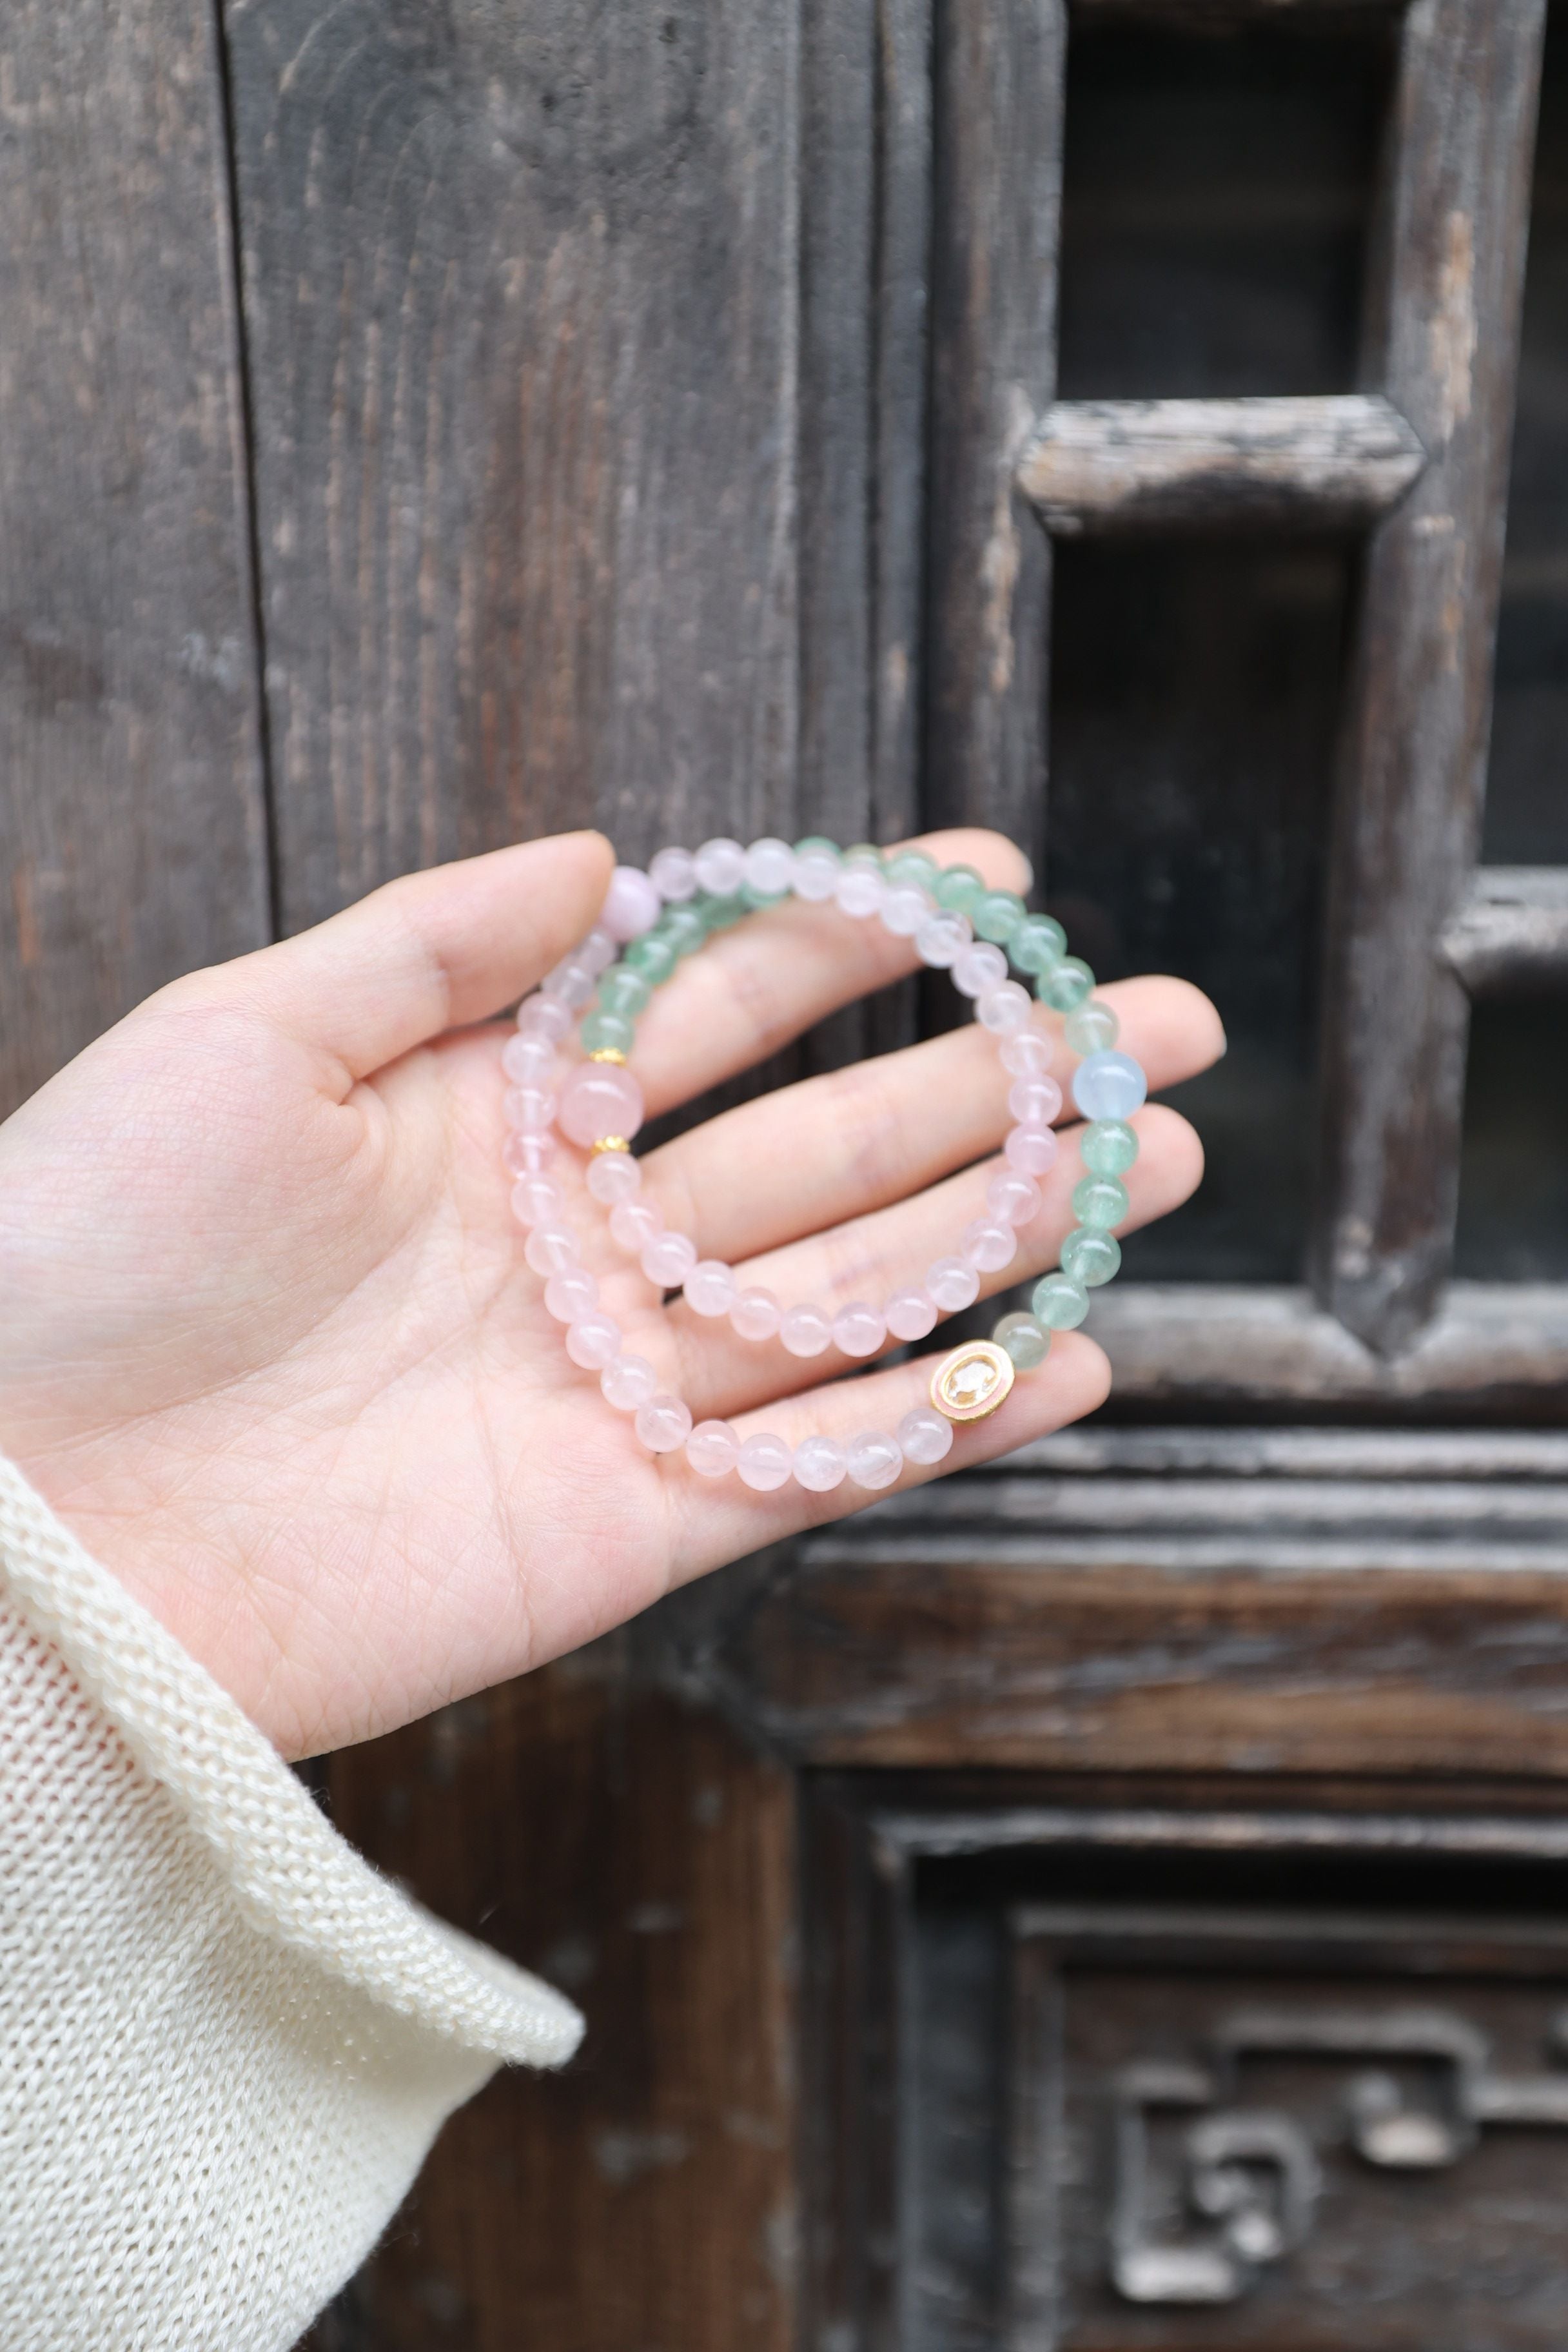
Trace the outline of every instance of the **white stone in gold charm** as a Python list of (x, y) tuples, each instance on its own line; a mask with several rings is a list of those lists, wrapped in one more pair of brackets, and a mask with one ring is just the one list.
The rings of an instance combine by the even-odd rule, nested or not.
[(990, 1341), (975, 1340), (959, 1347), (939, 1363), (931, 1378), (930, 1392), (932, 1405), (952, 1422), (966, 1422), (983, 1419), (1000, 1407), (1013, 1386), (1016, 1368), (1006, 1351)]

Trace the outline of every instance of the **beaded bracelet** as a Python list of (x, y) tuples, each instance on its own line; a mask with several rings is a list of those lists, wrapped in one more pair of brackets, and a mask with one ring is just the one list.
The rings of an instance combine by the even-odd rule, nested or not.
[[(1083, 1322), (1090, 1289), (1111, 1279), (1121, 1259), (1113, 1231), (1130, 1207), (1121, 1178), (1137, 1157), (1138, 1139), (1127, 1121), (1147, 1095), (1143, 1070), (1116, 1045), (1118, 1022), (1058, 923), (963, 865), (942, 868), (923, 851), (849, 850), (816, 836), (800, 842), (710, 840), (696, 851), (664, 848), (646, 871), (618, 866), (596, 927), (522, 1004), (501, 1061), (507, 1079), (505, 1164), (529, 1266), (543, 1278), (546, 1309), (565, 1327), (565, 1348), (656, 1455), (683, 1448), (690, 1469), (770, 1492), (793, 1478), (814, 1492), (850, 1480), (872, 1491), (894, 1484), (906, 1462), (932, 1465), (951, 1450), (954, 1423), (985, 1418), (1005, 1400), (1016, 1376), (1045, 1360), (1052, 1333)], [(946, 969), (998, 1044), (1014, 1124), (987, 1192), (987, 1214), (966, 1226), (956, 1249), (880, 1305), (855, 1301), (833, 1314), (812, 1303), (784, 1307), (770, 1290), (741, 1286), (728, 1264), (704, 1259), (643, 1195), (640, 1166), (629, 1150), (645, 1117), (642, 1092), (628, 1065), (637, 1018), (657, 989), (712, 935), (792, 896), (881, 923), (931, 968)], [(1048, 1074), (1053, 1046), (1012, 963), (1048, 1010), (1063, 1015), (1065, 1043), (1082, 1057), (1071, 1081), (1086, 1173), (1071, 1195), (1078, 1223), (1032, 1296), (1032, 1311), (1004, 1314), (988, 1340), (970, 1340), (936, 1362), (926, 1405), (906, 1413), (893, 1433), (866, 1429), (842, 1445), (822, 1434), (791, 1444), (767, 1430), (744, 1438), (721, 1420), (696, 1424), (681, 1399), (660, 1392), (654, 1365), (623, 1349), (619, 1326), (604, 1311), (549, 1167), (560, 1133), (589, 1153), (586, 1189), (607, 1211), (610, 1235), (662, 1292), (681, 1291), (695, 1315), (727, 1318), (743, 1340), (778, 1339), (795, 1357), (870, 1358), (890, 1339), (913, 1342), (977, 1298), (981, 1276), (1002, 1271), (1042, 1200), (1037, 1181), (1056, 1160), (1062, 1089)], [(555, 1065), (575, 1025), (584, 1057), (560, 1077)]]

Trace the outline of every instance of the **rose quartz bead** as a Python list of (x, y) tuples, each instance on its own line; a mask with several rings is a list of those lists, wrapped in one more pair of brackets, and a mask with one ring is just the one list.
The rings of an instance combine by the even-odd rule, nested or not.
[(538, 1174), (547, 1168), (554, 1158), (558, 1148), (556, 1136), (548, 1130), (508, 1133), (503, 1144), (502, 1163), (508, 1171), (517, 1177)]
[(576, 951), (577, 960), (585, 966), (596, 979), (616, 960), (617, 942), (603, 927), (595, 927), (587, 936)]
[(687, 1236), (674, 1232), (666, 1232), (650, 1237), (640, 1253), (640, 1265), (646, 1276), (663, 1289), (679, 1288), (697, 1262), (696, 1247)]
[(814, 1305), (803, 1304), (791, 1308), (784, 1314), (780, 1326), (780, 1336), (786, 1349), (797, 1358), (812, 1358), (825, 1351), (831, 1339), (831, 1328), (826, 1315)]
[(520, 1178), (510, 1192), (510, 1209), (520, 1224), (530, 1226), (554, 1222), (563, 1206), (561, 1190), (549, 1178), (536, 1174), (528, 1174)]
[(548, 972), (541, 984), (541, 994), (557, 999), (575, 1013), (587, 1004), (595, 993), (595, 977), (586, 963), (574, 954), (564, 959)]
[(1045, 1076), (1032, 1076), (1016, 1079), (1007, 1095), (1007, 1108), (1012, 1118), (1020, 1124), (1033, 1126), (1049, 1126), (1061, 1111), (1063, 1098), (1060, 1087), (1054, 1079)]
[(545, 1284), (544, 1301), (547, 1311), (558, 1321), (569, 1325), (589, 1313), (597, 1303), (597, 1284), (595, 1277), (579, 1265), (570, 1265), (552, 1275)]
[(536, 1273), (547, 1276), (578, 1262), (581, 1255), (578, 1237), (571, 1226), (562, 1221), (536, 1224), (530, 1234), (524, 1253), (527, 1263)]
[(684, 1445), (692, 1430), (692, 1419), (689, 1410), (679, 1398), (667, 1394), (653, 1397), (637, 1409), (634, 1423), (638, 1439), (651, 1453), (661, 1454), (672, 1452)]
[(994, 1034), (1004, 1036), (1018, 1033), (1028, 1025), (1031, 1014), (1031, 998), (1016, 982), (1005, 980), (987, 991), (977, 999), (976, 1013), (983, 1024)]
[(1000, 1220), (984, 1218), (973, 1221), (965, 1230), (961, 1244), (962, 1254), (980, 1271), (986, 1273), (999, 1271), (1010, 1263), (1016, 1252), (1016, 1237), (1011, 1223)]
[(964, 1258), (950, 1256), (935, 1261), (926, 1273), (926, 1288), (940, 1307), (946, 1313), (957, 1312), (973, 1303), (978, 1295), (979, 1282), (975, 1268)]
[(940, 910), (928, 916), (915, 933), (916, 950), (923, 963), (934, 969), (952, 969), (973, 940), (967, 919), (955, 912)]
[(698, 887), (695, 860), (691, 853), (683, 847), (672, 845), (659, 851), (650, 862), (649, 877), (662, 900), (671, 903), (682, 903), (695, 897)]
[(1018, 1125), (1009, 1132), (1004, 1147), (1006, 1159), (1014, 1168), (1033, 1177), (1047, 1172), (1058, 1157), (1058, 1145), (1055, 1130), (1047, 1126)]
[(728, 897), (738, 892), (745, 877), (746, 852), (740, 843), (727, 837), (716, 837), (702, 844), (696, 852), (694, 863), (698, 883), (702, 889), (716, 896)]
[(1001, 949), (988, 942), (975, 942), (957, 958), (952, 969), (954, 984), (961, 993), (976, 1000), (1005, 981), (1008, 970), (1007, 960)]
[(850, 1302), (835, 1314), (832, 1324), (832, 1339), (842, 1352), (853, 1358), (869, 1357), (886, 1342), (888, 1328), (884, 1316), (864, 1302)]
[(658, 1378), (652, 1364), (637, 1354), (620, 1354), (607, 1364), (601, 1374), (600, 1385), (606, 1401), (617, 1411), (634, 1412), (656, 1393)]
[(503, 1099), (503, 1113), (510, 1128), (522, 1133), (542, 1131), (552, 1124), (556, 1111), (556, 1097), (548, 1090), (536, 1085), (523, 1085), (508, 1088)]
[(899, 1443), (885, 1432), (869, 1430), (859, 1433), (849, 1441), (845, 1450), (849, 1477), (861, 1487), (875, 1490), (891, 1486), (900, 1476), (904, 1462)]
[(881, 912), (881, 921), (889, 933), (897, 937), (913, 939), (932, 911), (932, 902), (928, 893), (916, 885), (902, 885), (887, 888)]
[(863, 919), (881, 913), (887, 895), (887, 888), (880, 874), (868, 866), (845, 867), (840, 873), (835, 894), (837, 904), (844, 913), (853, 918)]
[(808, 851), (794, 859), (791, 886), (797, 897), (809, 903), (824, 903), (834, 897), (841, 871), (840, 860), (827, 853)]
[(928, 1292), (916, 1286), (898, 1291), (888, 1302), (885, 1315), (889, 1330), (900, 1341), (911, 1342), (926, 1337), (934, 1328), (939, 1316), (936, 1304)]
[(562, 1130), (573, 1143), (588, 1148), (601, 1139), (618, 1137), (629, 1142), (643, 1124), (645, 1110), (641, 1087), (630, 1070), (623, 1066), (588, 1061), (580, 1065), (567, 1080), (560, 1094), (558, 1118)]
[(629, 1255), (639, 1256), (647, 1241), (663, 1230), (662, 1215), (655, 1204), (640, 1196), (620, 1202), (612, 1211), (608, 1220), (609, 1232), (618, 1246)]
[(844, 1450), (823, 1435), (806, 1437), (795, 1450), (792, 1466), (795, 1478), (803, 1488), (812, 1492), (827, 1492), (837, 1486), (847, 1475), (847, 1465)]
[(694, 1264), (683, 1285), (686, 1301), (696, 1313), (708, 1318), (728, 1315), (735, 1295), (735, 1280), (732, 1269), (722, 1261), (708, 1260)]
[(792, 1452), (787, 1444), (772, 1432), (756, 1432), (742, 1443), (737, 1461), (737, 1472), (743, 1483), (755, 1491), (773, 1491), (784, 1486), (791, 1475)]
[(944, 1458), (952, 1446), (954, 1426), (932, 1407), (921, 1406), (911, 1410), (901, 1418), (897, 1428), (897, 1440), (905, 1458), (918, 1465), (930, 1466)]
[(554, 1045), (548, 1038), (518, 1033), (509, 1038), (502, 1051), (501, 1063), (504, 1074), (513, 1086), (541, 1085), (549, 1077), (556, 1058)]
[(781, 1303), (771, 1290), (759, 1286), (739, 1290), (729, 1309), (732, 1327), (741, 1338), (752, 1341), (764, 1340), (777, 1334), (782, 1318)]
[(776, 837), (760, 837), (745, 852), (744, 879), (755, 891), (769, 896), (780, 895), (791, 889), (794, 871), (794, 851), (789, 844)]
[(612, 1208), (637, 1196), (641, 1185), (641, 1171), (637, 1162), (628, 1154), (616, 1151), (593, 1155), (588, 1163), (585, 1175), (586, 1186), (592, 1197), (606, 1207)]
[(1010, 1167), (998, 1171), (988, 1183), (986, 1196), (987, 1206), (993, 1215), (1016, 1227), (1026, 1225), (1039, 1211), (1042, 1197), (1037, 1186), (1031, 1178)]
[(614, 1318), (600, 1311), (591, 1311), (575, 1319), (568, 1328), (565, 1343), (567, 1352), (573, 1361), (584, 1370), (601, 1371), (621, 1353), (621, 1332)]
[(687, 1441), (686, 1454), (689, 1465), (700, 1475), (717, 1477), (727, 1474), (736, 1467), (741, 1448), (738, 1435), (731, 1424), (722, 1421), (710, 1420), (696, 1424)]
[(572, 1027), (572, 1016), (569, 1009), (557, 999), (536, 993), (523, 1000), (517, 1015), (517, 1030), (523, 1035), (543, 1037), (557, 1045), (567, 1036)]
[(1052, 1058), (1052, 1043), (1041, 1031), (1031, 1025), (1006, 1037), (1001, 1045), (999, 1057), (1004, 1066), (1011, 1075), (1021, 1077), (1043, 1075), (1049, 1067)]
[(599, 925), (616, 942), (626, 942), (650, 929), (661, 912), (661, 892), (648, 874), (631, 866), (618, 866), (615, 869), (599, 919)]

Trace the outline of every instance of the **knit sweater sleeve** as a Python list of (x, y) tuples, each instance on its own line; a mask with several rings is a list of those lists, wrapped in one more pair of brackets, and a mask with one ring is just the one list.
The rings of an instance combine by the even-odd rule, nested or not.
[(368, 2251), (405, 2193), (442, 2120), (506, 2060), (553, 2066), (571, 2055), (582, 2028), (575, 2011), (549, 1987), (424, 1913), (337, 1837), (299, 1782), (219, 1685), (83, 1549), (11, 1465), (0, 1460), (0, 2344), (21, 2352), (285, 2352)]

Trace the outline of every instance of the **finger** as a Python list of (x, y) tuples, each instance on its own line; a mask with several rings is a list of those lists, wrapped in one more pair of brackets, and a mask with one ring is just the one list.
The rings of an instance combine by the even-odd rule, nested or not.
[[(952, 1449), (938, 1466), (906, 1464), (897, 1486), (910, 1489), (952, 1470), (971, 1468), (1016, 1449), (1099, 1408), (1110, 1390), (1110, 1366), (1100, 1348), (1080, 1332), (1058, 1335), (1043, 1364), (1018, 1376), (1005, 1402), (986, 1420), (955, 1425)], [(849, 1515), (878, 1497), (847, 1480), (826, 1493), (807, 1493), (793, 1478), (772, 1494), (748, 1490), (733, 1474), (710, 1481), (684, 1471), (689, 1505), (688, 1538), (678, 1558), (677, 1575), (683, 1581), (746, 1551)], [(845, 1442), (865, 1430), (894, 1433), (906, 1412), (929, 1404), (932, 1358), (928, 1356), (791, 1398), (736, 1424), (742, 1437), (763, 1426), (794, 1444), (814, 1432)]]
[[(1011, 1122), (1005, 1105), (1010, 1080), (999, 1063), (994, 1037), (973, 1024), (922, 1044), (790, 1087), (722, 1114), (646, 1157), (643, 1175), (670, 1225), (693, 1236), (702, 1255), (733, 1260), (773, 1248), (910, 1195), (998, 1148)], [(1123, 1045), (1140, 1060), (1155, 1091), (1194, 1076), (1225, 1050), (1218, 1013), (1199, 991), (1179, 979), (1150, 978), (1118, 983), (1101, 992), (1119, 1014)], [(1066, 1095), (1079, 1058), (1059, 1042), (1054, 1066)]]
[[(891, 936), (879, 919), (848, 918), (835, 906), (793, 901), (711, 939), (653, 999), (639, 1021), (635, 1065), (650, 1116), (657, 1116), (766, 1058), (834, 1011), (918, 969), (912, 941)], [(969, 863), (994, 887), (1020, 888), (1027, 885), (1028, 865), (1016, 846), (997, 834), (965, 830), (923, 836), (919, 843), (944, 864)]]
[[(899, 1288), (920, 1282), (934, 1259), (953, 1255), (966, 1223), (984, 1212), (985, 1186), (1001, 1163), (994, 1161), (966, 1171), (906, 1201), (745, 1263), (735, 1269), (742, 1286), (764, 1286), (789, 1305), (812, 1300), (830, 1315), (855, 1299), (881, 1304)], [(666, 1316), (681, 1358), (680, 1391), (699, 1417), (734, 1414), (844, 1369), (849, 1360), (834, 1349), (816, 1360), (793, 1358), (777, 1339), (759, 1343), (740, 1339), (726, 1318), (700, 1318), (679, 1303)], [(1203, 1172), (1203, 1146), (1186, 1120), (1166, 1106), (1146, 1106), (1131, 1122), (1140, 1138), (1140, 1157), (1123, 1179), (1131, 1207), (1119, 1233), (1132, 1231), (1177, 1208), (1195, 1190)], [(1061, 1243), (1076, 1224), (1071, 1192), (1083, 1174), (1078, 1128), (1063, 1132), (1059, 1161), (1040, 1182), (1043, 1204), (1032, 1222), (1017, 1231), (1017, 1251), (1007, 1267), (980, 1276), (980, 1297), (988, 1297), (1034, 1279), (1058, 1263)]]
[(319, 1051), (351, 1084), (444, 1031), (488, 1018), (530, 988), (593, 927), (609, 884), (614, 854), (602, 835), (583, 832), (512, 845), (480, 856), (400, 877), (309, 931), (175, 985), (166, 995), (195, 991), (250, 1005), (270, 1022)]

